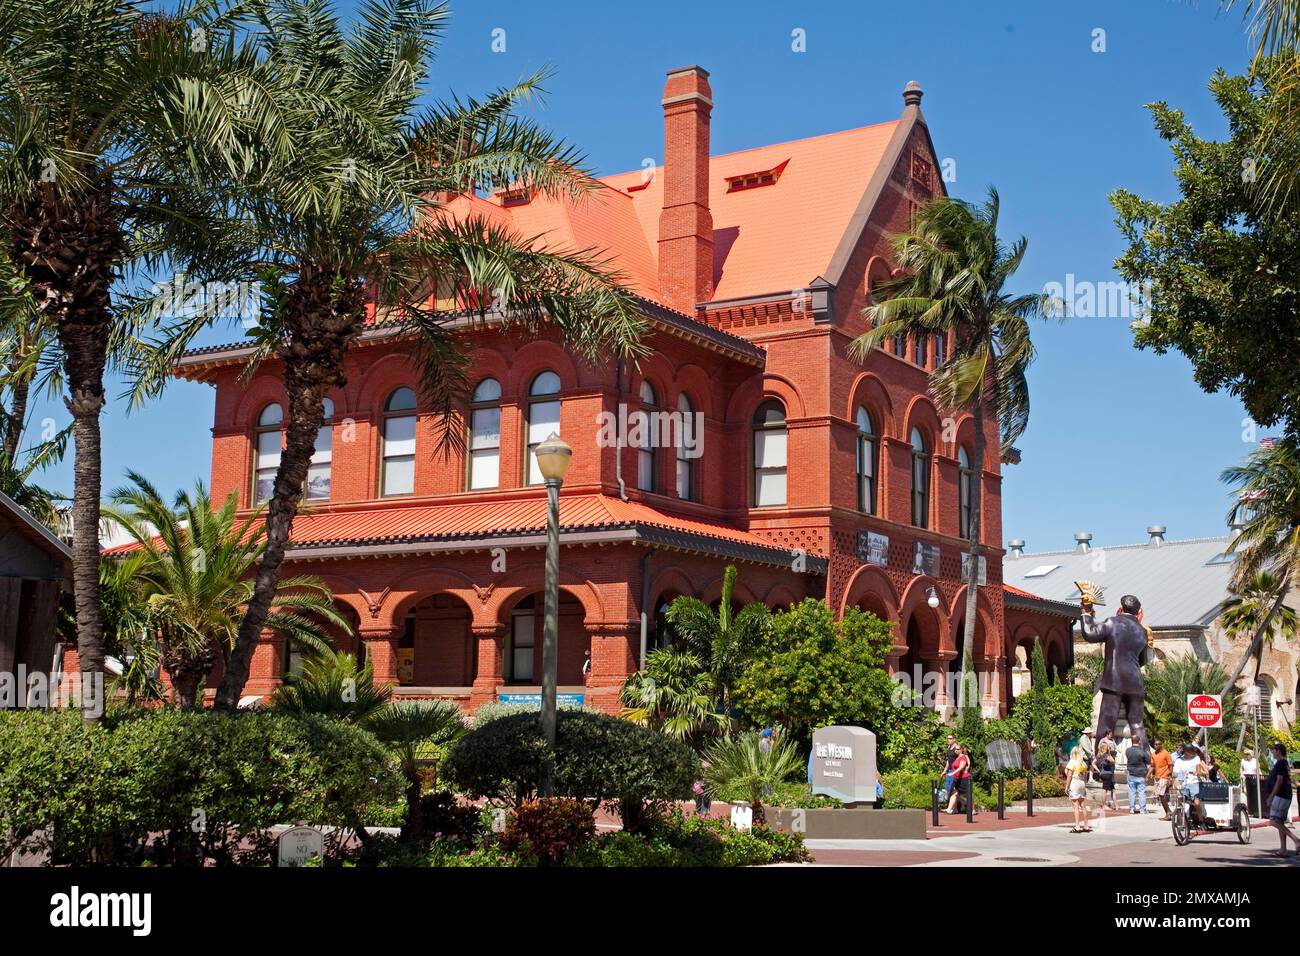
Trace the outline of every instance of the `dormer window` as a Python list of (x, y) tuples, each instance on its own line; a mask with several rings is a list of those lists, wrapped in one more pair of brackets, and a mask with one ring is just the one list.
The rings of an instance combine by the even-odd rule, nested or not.
[(519, 206), (528, 204), (531, 200), (531, 191), (527, 188), (505, 189), (500, 195), (500, 202), (501, 206), (506, 207)]
[(772, 185), (776, 183), (789, 161), (785, 160), (774, 168), (726, 178), (729, 192)]

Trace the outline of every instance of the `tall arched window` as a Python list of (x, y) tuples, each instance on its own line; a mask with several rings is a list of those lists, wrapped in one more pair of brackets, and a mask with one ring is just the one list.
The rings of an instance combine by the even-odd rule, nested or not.
[(907, 351), (907, 337), (905, 333), (898, 333), (893, 336), (893, 353), (900, 357), (906, 357)]
[(780, 401), (770, 400), (761, 404), (756, 411), (753, 420), (753, 504), (759, 507), (787, 504), (787, 428), (784, 408)]
[(947, 357), (947, 335), (946, 331), (940, 331), (935, 334), (934, 341), (934, 363), (936, 367), (942, 366)]
[(963, 445), (959, 450), (958, 456), (959, 470), (959, 536), (968, 539), (971, 532), (971, 516), (973, 485), (973, 471), (969, 454)]
[(416, 395), (412, 389), (402, 386), (392, 393), (385, 404), (382, 434), (381, 496), (397, 496), (414, 494), (416, 422)]
[(692, 404), (685, 392), (678, 395), (677, 410), (680, 416), (680, 425), (676, 438), (676, 486), (677, 496), (683, 500), (696, 500), (695, 475), (695, 465), (702, 447), (703, 435), (696, 433), (696, 418)]
[(506, 670), (504, 677), (507, 683), (531, 683), (534, 678), (534, 668), (536, 643), (534, 598), (528, 597), (519, 602), (511, 614), (510, 632), (508, 636), (508, 649), (503, 662)]
[(857, 482), (858, 510), (868, 514), (875, 514), (877, 505), (876, 477), (878, 472), (878, 451), (877, 438), (870, 415), (864, 407), (859, 407), (856, 414), (857, 436)]
[(561, 386), (559, 375), (552, 371), (543, 371), (534, 378), (530, 386), (527, 413), (527, 441), (528, 447), (526, 479), (529, 485), (544, 484), (544, 479), (536, 459), (535, 448), (553, 433), (558, 434), (560, 429), (560, 415), (561, 403), (558, 397)]
[(323, 401), (323, 422), (318, 432), (306, 482), (306, 498), (316, 500), (329, 499), (331, 487), (332, 461), (332, 443), (334, 408), (332, 400), (326, 397)]
[(470, 421), (468, 483), (470, 490), (489, 489), (499, 487), (500, 443), (500, 407), (501, 387), (498, 381), (491, 377), (480, 382), (472, 394), (470, 406)]
[(929, 336), (926, 333), (920, 332), (914, 336), (913, 343), (913, 360), (916, 365), (920, 367), (925, 367), (927, 358), (927, 345)]
[(656, 433), (655, 423), (657, 418), (658, 404), (656, 392), (652, 384), (647, 380), (642, 379), (639, 390), (642, 416), (640, 432), (635, 443), (637, 450), (637, 488), (648, 491), (656, 491), (658, 464)]
[(912, 496), (912, 524), (917, 527), (928, 529), (930, 469), (929, 454), (924, 437), (919, 429), (914, 428), (910, 436), (912, 464), (911, 474)]
[(278, 403), (272, 403), (264, 407), (258, 417), (255, 433), (254, 454), (255, 458), (253, 491), (254, 505), (269, 500), (273, 492), (275, 476), (279, 466), (282, 446), (282, 437), (281, 428), (283, 420), (282, 408)]

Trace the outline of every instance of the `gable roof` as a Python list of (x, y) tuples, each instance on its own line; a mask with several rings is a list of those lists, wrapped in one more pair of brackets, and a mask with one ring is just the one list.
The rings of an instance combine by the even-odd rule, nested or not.
[(1144, 609), (1144, 623), (1156, 630), (1206, 626), (1217, 617), (1223, 601), (1229, 596), (1228, 585), (1233, 563), (1223, 555), (1232, 539), (1227, 535), (1167, 542), (1155, 547), (1146, 543), (1092, 548), (1085, 552), (1076, 550), (1004, 555), (1003, 578), (1011, 587), (1026, 590), (1050, 600), (1078, 604), (1077, 580), (1092, 580), (1105, 588), (1107, 605), (1102, 610), (1113, 614), (1121, 595), (1130, 593), (1138, 597)]
[[(710, 157), (709, 198), (714, 244), (714, 302), (807, 288), (819, 276), (826, 273), (878, 171), (903, 121), (888, 122)], [(509, 224), (520, 236), (540, 236), (549, 248), (571, 251), (590, 249), (610, 259), (634, 293), (659, 303), (658, 252), (659, 219), (663, 206), (663, 167), (604, 176), (588, 196), (576, 201), (539, 195), (526, 202), (509, 202), (502, 191), (486, 197), (464, 195), (451, 200), (441, 213), (458, 219), (478, 215), (498, 224)], [(732, 189), (730, 179), (780, 169), (773, 184)]]

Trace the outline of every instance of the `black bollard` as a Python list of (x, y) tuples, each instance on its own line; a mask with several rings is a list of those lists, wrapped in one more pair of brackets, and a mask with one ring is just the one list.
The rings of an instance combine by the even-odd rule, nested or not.
[(997, 781), (998, 811), (998, 820), (1005, 820), (1004, 780), (1001, 777)]
[(973, 823), (974, 808), (973, 793), (973, 777), (968, 776), (965, 781), (966, 785), (966, 817), (968, 823)]
[(932, 781), (932, 824), (935, 828), (940, 826), (939, 815), (939, 794), (938, 781)]
[(1027, 787), (1026, 791), (1027, 809), (1027, 817), (1033, 817), (1033, 777), (1031, 773), (1026, 779)]

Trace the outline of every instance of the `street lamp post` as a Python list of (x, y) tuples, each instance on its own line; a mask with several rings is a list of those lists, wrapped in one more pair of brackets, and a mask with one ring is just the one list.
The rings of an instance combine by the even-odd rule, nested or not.
[(548, 502), (545, 571), (543, 646), (543, 673), (541, 718), (543, 735), (548, 748), (548, 756), (540, 786), (540, 795), (547, 798), (554, 795), (554, 769), (553, 758), (556, 736), (558, 632), (559, 492), (571, 462), (572, 448), (553, 432), (547, 439), (537, 446), (535, 454), (547, 489)]

